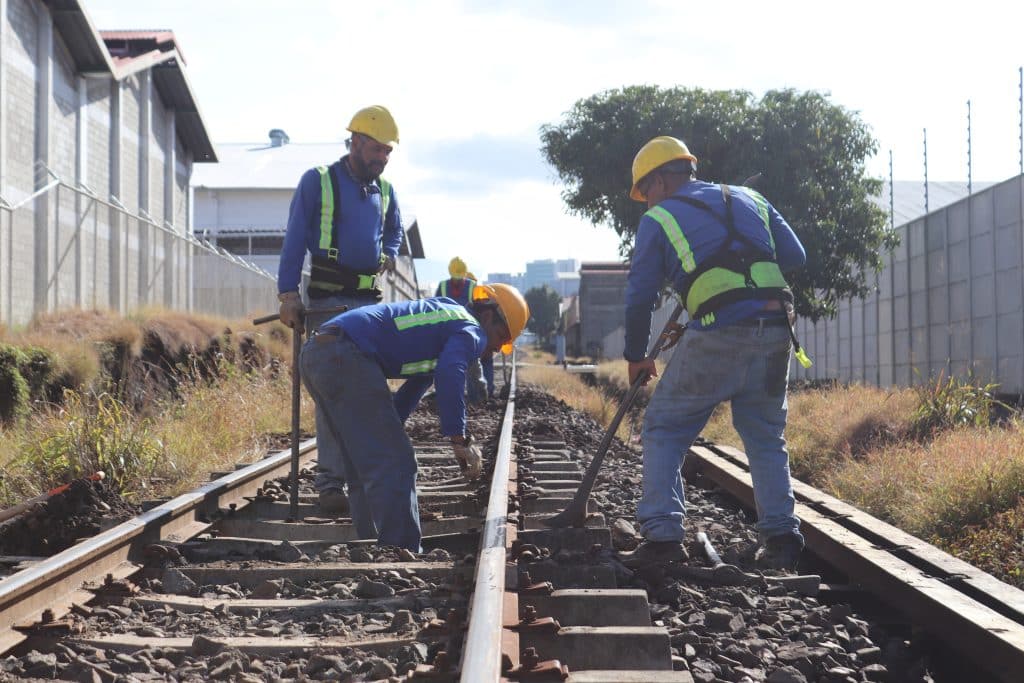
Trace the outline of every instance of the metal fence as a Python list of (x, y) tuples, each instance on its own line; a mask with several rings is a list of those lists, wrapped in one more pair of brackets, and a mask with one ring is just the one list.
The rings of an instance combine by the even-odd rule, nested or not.
[[(25, 324), (36, 314), (74, 308), (104, 308), (124, 314), (149, 305), (227, 316), (246, 315), (275, 301), (275, 277), (266, 271), (167, 222), (159, 222), (142, 210), (134, 213), (113, 196), (105, 200), (85, 185), (72, 185), (44, 167), (37, 167), (39, 189), (15, 204), (0, 196), (0, 322), (9, 325)], [(196, 279), (212, 279), (216, 285), (197, 295)]]

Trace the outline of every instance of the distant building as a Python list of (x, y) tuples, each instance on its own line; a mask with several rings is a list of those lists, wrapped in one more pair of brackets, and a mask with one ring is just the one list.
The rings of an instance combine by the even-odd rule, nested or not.
[(578, 304), (578, 313), (579, 325), (576, 355), (585, 355), (597, 358), (607, 357), (603, 348), (603, 340), (605, 336), (623, 325), (625, 288), (629, 265), (619, 262), (583, 262), (580, 269)]
[[(276, 275), (293, 193), (304, 172), (318, 165), (330, 164), (345, 152), (344, 143), (291, 143), (288, 135), (282, 129), (271, 129), (267, 143), (217, 145), (220, 164), (205, 166), (194, 173), (192, 184), (195, 211), (194, 226), (196, 236), (230, 252), (248, 259)], [(384, 301), (417, 298), (420, 293), (413, 259), (424, 258), (417, 220), (406, 213), (403, 217), (405, 233), (394, 279), (385, 282)]]
[(527, 262), (525, 273), (489, 273), (488, 282), (511, 284), (524, 292), (534, 288), (549, 287), (563, 298), (575, 295), (579, 288), (579, 259), (545, 259)]

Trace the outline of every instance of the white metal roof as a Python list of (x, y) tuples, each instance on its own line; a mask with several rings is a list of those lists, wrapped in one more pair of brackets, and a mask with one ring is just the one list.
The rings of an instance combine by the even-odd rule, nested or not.
[(265, 142), (216, 144), (216, 149), (219, 163), (201, 165), (194, 168), (191, 184), (195, 188), (228, 189), (295, 189), (303, 173), (313, 167), (332, 163), (345, 154), (346, 150), (343, 142), (327, 143), (289, 143), (274, 147)]

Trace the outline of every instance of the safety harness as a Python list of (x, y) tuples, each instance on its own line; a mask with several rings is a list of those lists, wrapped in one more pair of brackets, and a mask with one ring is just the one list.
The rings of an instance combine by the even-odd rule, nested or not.
[[(378, 298), (382, 295), (377, 285), (377, 273), (360, 273), (339, 262), (338, 237), (335, 227), (339, 222), (340, 203), (340, 187), (337, 174), (342, 172), (340, 160), (329, 166), (318, 166), (321, 184), (320, 238), (319, 246), (327, 255), (313, 254), (311, 261), (311, 273), (308, 291), (311, 298), (320, 298), (352, 290), (373, 294)], [(390, 202), (391, 192), (390, 183), (381, 177), (378, 181), (381, 195), (381, 224), (383, 227)], [(381, 249), (381, 263), (385, 257)]]
[[(730, 186), (719, 184), (726, 209), (724, 219), (712, 210), (708, 204), (698, 199), (680, 195), (671, 197), (711, 214), (727, 230), (727, 237), (717, 251), (698, 265), (683, 232), (674, 216), (660, 205), (651, 208), (646, 214), (659, 223), (676, 252), (685, 273), (691, 276), (686, 286), (680, 294), (690, 318), (708, 325), (714, 321), (715, 312), (728, 305), (742, 300), (779, 300), (785, 314), (793, 306), (794, 297), (777, 263), (767, 203), (758, 193), (749, 190), (748, 195), (753, 199), (768, 236), (770, 251), (766, 257), (763, 246), (735, 228)], [(812, 363), (797, 341), (791, 322), (789, 328), (797, 360), (806, 368)], [(744, 247), (736, 251), (730, 247), (738, 241)]]

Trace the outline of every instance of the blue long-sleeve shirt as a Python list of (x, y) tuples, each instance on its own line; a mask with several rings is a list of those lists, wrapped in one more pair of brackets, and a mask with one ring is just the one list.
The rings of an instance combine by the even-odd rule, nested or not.
[[(375, 359), (387, 378), (418, 378), (433, 376), (443, 436), (465, 434), (465, 408), (464, 395), (468, 365), (480, 358), (486, 346), (486, 335), (474, 316), (464, 307), (446, 297), (365, 306), (339, 314), (321, 326), (337, 325), (361, 349)], [(408, 413), (416, 406), (408, 406)]]
[[(684, 292), (691, 278), (683, 269), (679, 256), (659, 223), (645, 214), (638, 227), (625, 296), (625, 359), (632, 361), (642, 360), (646, 355), (650, 335), (651, 315), (663, 283), (668, 280), (676, 292)], [(777, 210), (759, 194), (745, 187), (730, 186), (735, 229), (763, 247), (766, 255), (771, 253), (773, 241), (777, 263), (784, 273), (802, 267), (806, 260), (805, 250), (791, 228)], [(726, 207), (719, 185), (700, 181), (689, 181), (678, 189), (674, 196), (685, 196), (702, 201), (710, 207), (716, 215), (671, 197), (658, 204), (673, 215), (684, 234), (698, 266), (720, 249), (728, 234), (722, 220), (726, 219)], [(715, 312), (714, 321), (705, 326), (698, 320), (689, 321), (689, 329), (707, 329), (736, 322), (754, 316), (763, 309), (764, 301), (746, 300), (727, 305)], [(767, 234), (761, 211), (766, 211), (771, 237)], [(746, 246), (742, 243), (733, 243), (734, 249)]]
[[(340, 205), (335, 213), (340, 219), (333, 225), (337, 235), (338, 259), (339, 263), (361, 273), (375, 273), (379, 268), (382, 255), (396, 257), (402, 242), (404, 230), (399, 206), (393, 185), (386, 216), (381, 220), (381, 191), (379, 180), (366, 184), (356, 180), (346, 171), (344, 157), (342, 163), (331, 169), (339, 183)], [(305, 172), (300, 180), (291, 202), (287, 227), (279, 265), (278, 292), (297, 291), (301, 280), (301, 271), (307, 251), (312, 254), (326, 255), (326, 251), (320, 248), (321, 180), (319, 171), (314, 168)]]

